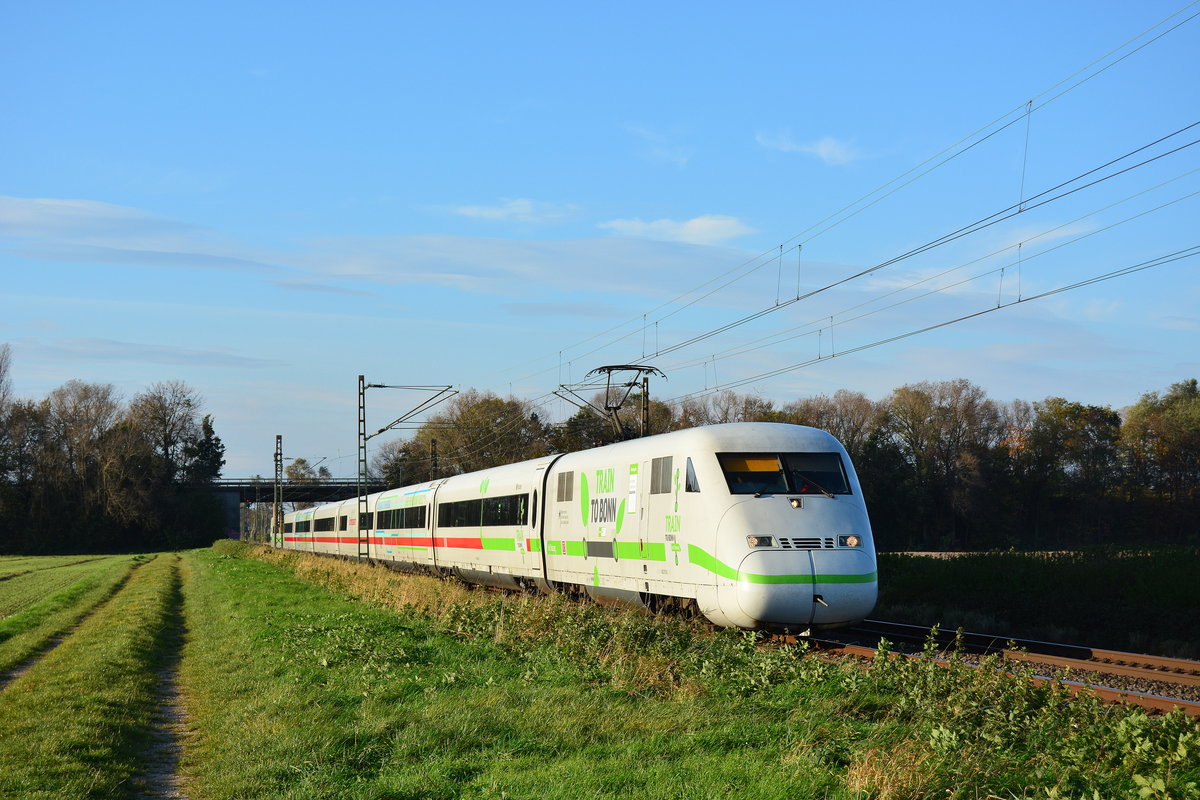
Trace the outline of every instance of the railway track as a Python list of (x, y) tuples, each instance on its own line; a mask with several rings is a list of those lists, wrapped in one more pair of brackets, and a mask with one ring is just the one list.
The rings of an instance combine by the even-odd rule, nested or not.
[(926, 657), (920, 651), (931, 638), (940, 651), (957, 653), (968, 664), (987, 655), (998, 655), (1007, 661), (1028, 663), (1035, 667), (1034, 682), (1057, 682), (1073, 693), (1090, 692), (1103, 699), (1131, 704), (1157, 711), (1169, 711), (1178, 707), (1191, 716), (1200, 716), (1200, 662), (974, 633), (933, 630), (919, 626), (874, 620), (867, 620), (857, 626), (832, 632), (811, 640), (814, 646), (862, 656), (873, 656), (883, 638), (893, 643), (895, 652), (916, 657)]

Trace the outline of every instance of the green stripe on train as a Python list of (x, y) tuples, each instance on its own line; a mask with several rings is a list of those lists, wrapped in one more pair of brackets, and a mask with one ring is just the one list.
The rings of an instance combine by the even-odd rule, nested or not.
[(690, 562), (721, 577), (736, 581), (757, 584), (779, 585), (796, 584), (848, 584), (869, 583), (877, 581), (877, 572), (862, 574), (807, 574), (771, 575), (742, 572), (726, 564), (695, 545), (688, 545), (688, 556)]
[(666, 561), (666, 546), (662, 543), (614, 542), (614, 551), (617, 558), (622, 559), (654, 561)]
[[(481, 538), (482, 549), (486, 550), (501, 551), (516, 551), (520, 549), (518, 542), (525, 541), (525, 537), (510, 538), (500, 537), (491, 538), (487, 537)], [(528, 539), (528, 548), (529, 552), (534, 553), (541, 551), (541, 539)]]
[[(666, 544), (660, 543), (620, 542), (612, 541), (615, 560), (667, 561)], [(547, 552), (551, 555), (582, 557), (588, 557), (587, 544), (586, 540), (570, 540), (548, 539)], [(531, 546), (531, 552), (540, 550), (542, 545), (535, 539)], [(608, 557), (594, 555), (591, 557)]]
[(490, 538), (486, 537), (481, 539), (483, 550), (508, 551), (514, 551), (517, 549), (515, 539), (510, 537), (504, 537)]

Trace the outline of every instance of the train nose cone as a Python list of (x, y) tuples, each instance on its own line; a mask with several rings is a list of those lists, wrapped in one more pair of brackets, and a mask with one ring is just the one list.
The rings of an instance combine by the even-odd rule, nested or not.
[(772, 551), (748, 554), (743, 560), (739, 568), (737, 599), (742, 612), (757, 622), (790, 625), (809, 625), (813, 615), (813, 580), (811, 562), (806, 553), (788, 553)]

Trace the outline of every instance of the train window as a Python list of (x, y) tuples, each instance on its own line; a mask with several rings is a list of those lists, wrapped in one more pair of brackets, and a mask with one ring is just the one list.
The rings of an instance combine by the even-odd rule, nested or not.
[(817, 453), (788, 453), (783, 455), (791, 486), (791, 491), (799, 493), (841, 494), (850, 494), (850, 489), (839, 453), (819, 452)]
[(718, 459), (726, 478), (731, 494), (751, 494), (784, 492), (788, 490), (778, 456), (774, 454), (718, 454)]
[(379, 511), (377, 517), (377, 528), (386, 530), (424, 528), (426, 515), (425, 506), (402, 508)]
[(528, 495), (524, 494), (443, 503), (438, 506), (438, 526), (443, 527), (515, 526), (525, 525), (528, 517)]
[(480, 525), (482, 516), (482, 500), (470, 500), (438, 504), (438, 525), (442, 527), (471, 527)]
[(404, 509), (403, 527), (410, 529), (424, 529), (426, 526), (426, 506), (418, 506)]
[(692, 460), (689, 456), (686, 462), (686, 469), (685, 492), (700, 492)]
[(284, 533), (293, 533), (293, 522), (285, 522), (284, 525)]
[(672, 457), (668, 456), (652, 459), (650, 494), (657, 494), (670, 493), (672, 489)]
[(343, 515), (339, 517), (339, 531), (346, 531), (348, 528), (348, 516)]
[(374, 515), (370, 511), (365, 514), (361, 514), (359, 518), (359, 530), (369, 530), (373, 528)]
[(523, 494), (484, 499), (483, 526), (524, 525), (526, 520), (527, 496)]
[(557, 493), (556, 498), (557, 502), (568, 502), (573, 500), (574, 471), (558, 474)]
[(780, 493), (835, 494), (849, 494), (850, 490), (839, 453), (783, 453), (716, 454), (732, 494)]
[(333, 531), (335, 526), (335, 520), (332, 516), (327, 518), (321, 518), (314, 520), (313, 530), (319, 532), (326, 532)]
[(305, 533), (311, 531), (311, 521), (307, 520), (296, 522), (295, 529), (297, 533)]

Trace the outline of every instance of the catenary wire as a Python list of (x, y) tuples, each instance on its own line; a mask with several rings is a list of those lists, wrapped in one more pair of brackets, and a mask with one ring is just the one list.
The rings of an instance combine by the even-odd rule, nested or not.
[[(1025, 114), (1042, 108), (1196, 18), (1200, 12), (1191, 15), (1095, 70), (1091, 70), (1197, 4), (1200, 0), (1194, 0), (1078, 70), (930, 157), (793, 236), (692, 289), (652, 309), (551, 353), (522, 362), (509, 369), (517, 369), (557, 356), (560, 360), (567, 351), (633, 325), (650, 315), (669, 307), (712, 284), (753, 265), (749, 270), (658, 320), (662, 321), (771, 263), (776, 251), (800, 239), (826, 223), (838, 220), (807, 239), (806, 243), (849, 219), (1025, 118)], [(951, 155), (866, 205), (850, 213), (852, 209), (947, 154)], [(636, 335), (634, 331), (593, 350), (571, 357), (572, 362)], [(957, 152), (953, 151), (1018, 112), (1025, 112)], [(545, 374), (556, 367), (550, 367), (517, 378), (525, 380)], [(1070, 84), (1034, 107), (1032, 103), (1050, 94), (1066, 84)], [(1071, 84), (1081, 74), (1085, 77)]]
[(1094, 284), (1200, 255), (1200, 244), (1136, 264), (1114, 270), (1080, 281), (996, 306), (992, 306), (961, 316), (830, 354), (727, 383), (716, 387), (677, 396), (668, 402), (679, 402), (688, 398), (704, 396), (735, 388), (788, 373), (819, 362), (860, 352), (982, 316), (1016, 305), (1041, 299)]

